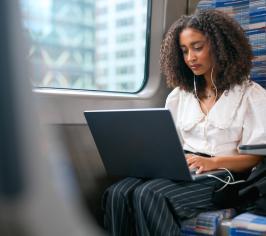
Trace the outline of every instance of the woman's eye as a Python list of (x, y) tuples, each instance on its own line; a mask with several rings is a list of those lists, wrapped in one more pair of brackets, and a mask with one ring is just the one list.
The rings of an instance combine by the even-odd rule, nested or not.
[(201, 46), (199, 47), (195, 47), (194, 50), (198, 51), (202, 50), (203, 47)]
[(194, 50), (199, 51), (203, 49), (203, 45), (195, 45), (194, 48)]

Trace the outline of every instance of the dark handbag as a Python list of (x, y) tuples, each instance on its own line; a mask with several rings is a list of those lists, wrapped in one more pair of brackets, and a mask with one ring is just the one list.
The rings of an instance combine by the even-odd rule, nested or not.
[(261, 212), (266, 214), (266, 162), (265, 160), (260, 164), (250, 173), (243, 173), (242, 176), (238, 174), (237, 179), (245, 179), (245, 176), (248, 175), (248, 177), (245, 182), (237, 183), (238, 184), (229, 185), (220, 191), (218, 190), (225, 184), (220, 183), (216, 186), (213, 192), (212, 200), (215, 205), (220, 208), (234, 208), (241, 212), (246, 210), (251, 209), (256, 212)]

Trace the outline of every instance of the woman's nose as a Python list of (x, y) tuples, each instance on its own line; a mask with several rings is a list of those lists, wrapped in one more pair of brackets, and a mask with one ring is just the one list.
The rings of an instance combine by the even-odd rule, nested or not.
[(187, 58), (188, 62), (194, 62), (196, 59), (196, 57), (194, 53), (190, 50), (188, 53)]

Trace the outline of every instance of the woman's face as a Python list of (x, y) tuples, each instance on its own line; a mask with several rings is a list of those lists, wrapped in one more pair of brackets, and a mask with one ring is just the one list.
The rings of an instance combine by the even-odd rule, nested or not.
[(205, 36), (199, 31), (192, 28), (186, 28), (180, 33), (179, 38), (180, 46), (183, 53), (185, 63), (192, 71), (195, 75), (202, 75), (206, 78), (210, 78), (211, 74), (211, 70), (213, 66), (213, 62), (210, 49), (210, 44), (206, 36)]

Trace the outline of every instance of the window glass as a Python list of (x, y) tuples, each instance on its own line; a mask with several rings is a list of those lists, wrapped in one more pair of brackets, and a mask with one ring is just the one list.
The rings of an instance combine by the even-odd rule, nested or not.
[(29, 57), (32, 65), (32, 71), (31, 78), (34, 86), (39, 87), (74, 89), (97, 90), (125, 92), (135, 92), (139, 90), (144, 83), (145, 75), (145, 63), (146, 37), (148, 5), (148, 0), (38, 0), (20, 0), (23, 17), (23, 25), (30, 41)]

